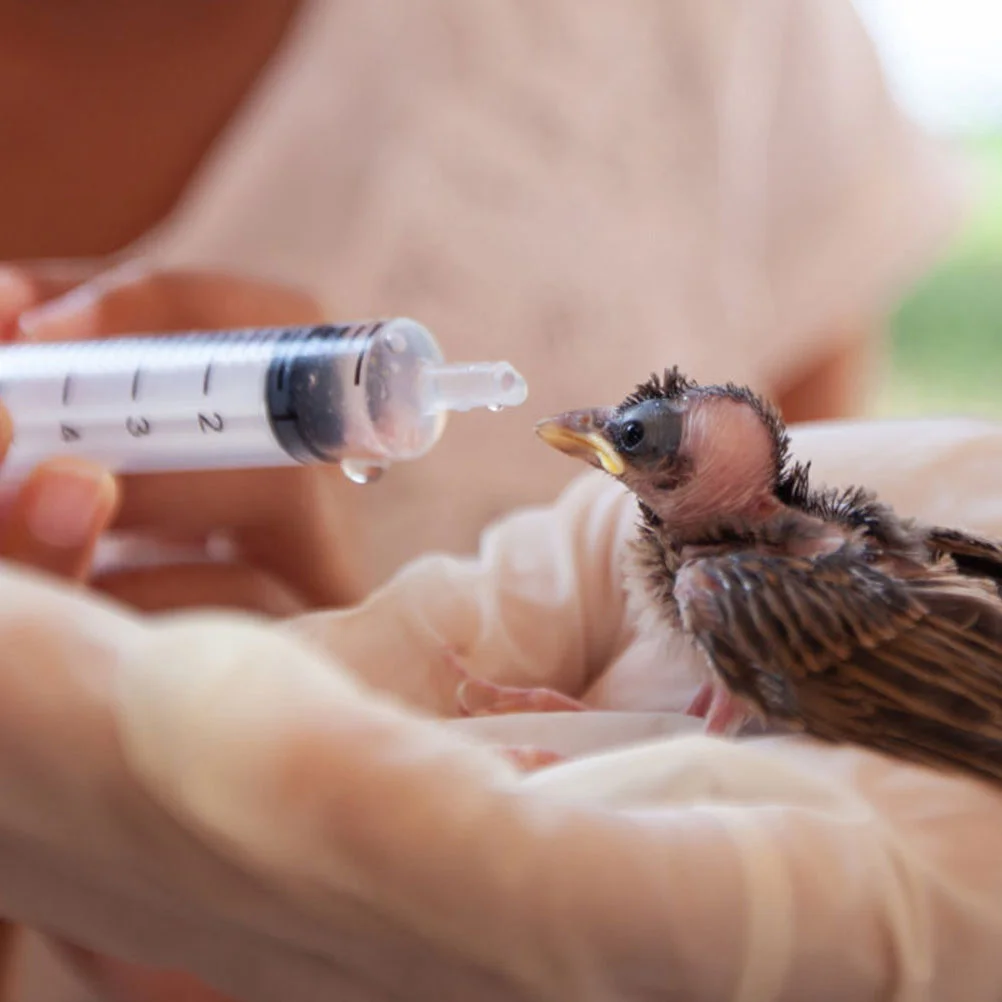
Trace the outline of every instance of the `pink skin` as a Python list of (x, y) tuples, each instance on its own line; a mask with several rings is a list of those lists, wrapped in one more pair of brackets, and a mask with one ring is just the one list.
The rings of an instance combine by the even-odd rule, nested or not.
[[(447, 662), (459, 678), (456, 694), (459, 710), (462, 716), (485, 716), (505, 713), (575, 711), (589, 709), (585, 705), (552, 689), (503, 686), (478, 678), (470, 673), (455, 650), (448, 648), (443, 652)], [(521, 771), (531, 772), (566, 760), (564, 756), (550, 750), (534, 746), (502, 746), (499, 751)]]
[[(486, 716), (509, 713), (534, 712), (579, 712), (591, 709), (588, 705), (550, 688), (504, 686), (475, 677), (465, 667), (455, 651), (447, 649), (444, 656), (460, 678), (456, 694), (460, 713), (464, 716)], [(705, 733), (732, 737), (740, 731), (749, 716), (746, 706), (718, 683), (705, 683), (685, 712), (692, 716), (705, 718)], [(531, 771), (565, 760), (563, 756), (549, 750), (530, 746), (507, 746), (501, 750), (517, 766), (524, 771)]]
[(463, 714), (471, 716), (480, 716), (527, 712), (578, 712), (590, 709), (586, 705), (555, 690), (543, 687), (526, 687), (504, 686), (471, 677), (460, 684), (457, 690), (457, 697)]
[(750, 718), (750, 714), (740, 699), (731, 695), (721, 683), (709, 682), (702, 685), (686, 711), (688, 715), (704, 718), (705, 733), (713, 735), (730, 737), (738, 734)]
[(505, 686), (479, 678), (471, 674), (454, 650), (446, 649), (445, 658), (459, 677), (456, 693), (460, 713), (464, 716), (488, 716), (509, 713), (534, 712), (578, 712), (590, 709), (587, 705), (550, 688)]
[[(705, 733), (723, 736), (737, 735), (752, 716), (744, 702), (731, 694), (717, 678), (703, 684), (686, 711), (690, 715), (705, 718)], [(680, 607), (683, 624), (688, 625), (688, 612), (716, 586), (703, 572), (698, 558), (684, 566), (677, 575), (675, 585), (675, 597)], [(686, 555), (687, 546), (682, 552)]]
[(751, 523), (767, 522), (781, 507), (771, 494), (773, 442), (763, 422), (748, 405), (727, 397), (705, 395), (696, 390), (691, 395), (680, 451), (695, 467), (696, 474), (690, 482), (674, 491), (652, 493), (648, 483), (636, 474), (623, 477), (627, 485), (652, 506), (684, 545), (686, 537), (699, 539), (707, 525), (726, 517)]

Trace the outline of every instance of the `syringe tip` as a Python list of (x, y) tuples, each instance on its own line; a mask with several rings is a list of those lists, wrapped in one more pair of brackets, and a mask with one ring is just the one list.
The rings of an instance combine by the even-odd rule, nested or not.
[(528, 388), (525, 379), (513, 366), (506, 362), (491, 362), (450, 365), (446, 364), (428, 367), (427, 373), (431, 380), (430, 397), (432, 407), (438, 410), (465, 411), (484, 407), (493, 410), (522, 405), (527, 398)]

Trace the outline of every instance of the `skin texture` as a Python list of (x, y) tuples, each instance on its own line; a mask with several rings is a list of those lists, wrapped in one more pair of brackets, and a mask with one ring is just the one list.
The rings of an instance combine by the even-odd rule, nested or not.
[(914, 762), (1002, 782), (1002, 544), (953, 529), (921, 525), (902, 518), (864, 489), (819, 490), (811, 486), (808, 467), (791, 461), (784, 424), (777, 410), (743, 386), (700, 387), (673, 370), (640, 386), (618, 407), (574, 411), (541, 423), (537, 431), (547, 444), (613, 474), (637, 496), (642, 522), (631, 560), (633, 585), (657, 623), (688, 635), (705, 656), (711, 680), (692, 707), (715, 733), (736, 733), (754, 716), (772, 728), (801, 731), (832, 742), (851, 742)]
[(0, 163), (0, 260), (105, 255), (126, 246), (165, 216), (280, 44), (300, 5), (296, 0), (246, 0), (240, 3), (205, 3), (200, 0), (158, 0), (137, 4), (114, 0), (99, 0), (85, 4), (0, 0), (0, 144), (6, 152)]

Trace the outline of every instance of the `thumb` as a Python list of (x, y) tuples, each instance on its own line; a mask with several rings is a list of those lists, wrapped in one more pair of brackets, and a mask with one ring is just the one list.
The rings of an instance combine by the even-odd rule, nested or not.
[(107, 267), (106, 261), (82, 259), (78, 260), (56, 260), (26, 263), (9, 262), (0, 265), (0, 341), (11, 340), (17, 336), (19, 315), (48, 301), (63, 296), (75, 287), (92, 278)]
[(108, 1002), (232, 1002), (232, 998), (205, 985), (184, 972), (145, 967), (111, 958), (62, 941), (54, 941), (53, 945), (85, 980), (96, 988)]
[(22, 314), (18, 323), (23, 334), (39, 341), (66, 341), (128, 334), (319, 322), (323, 317), (322, 309), (312, 296), (299, 290), (261, 280), (211, 271), (159, 270), (133, 260), (90, 279), (62, 295)]
[(303, 612), (307, 605), (305, 600), (275, 576), (262, 569), (242, 563), (192, 563), (114, 570), (97, 576), (90, 581), (92, 588), (126, 605), (144, 612), (206, 608), (243, 610), (270, 617), (283, 618)]

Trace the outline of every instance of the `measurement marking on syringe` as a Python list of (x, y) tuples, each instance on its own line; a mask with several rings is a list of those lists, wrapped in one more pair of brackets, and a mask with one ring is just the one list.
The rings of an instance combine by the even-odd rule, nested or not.
[(364, 341), (357, 357), (354, 375), (354, 386), (360, 385), (361, 373), (363, 361), (366, 356), (367, 350), (370, 344), (383, 325), (381, 321), (365, 335)]
[(69, 373), (65, 376), (62, 391), (62, 404), (64, 405), (68, 404), (69, 400), (71, 383), (72, 376)]
[(131, 399), (136, 400), (138, 396), (141, 368), (137, 368), (134, 373), (131, 388)]
[(210, 384), (210, 377), (212, 369), (212, 363), (210, 362), (206, 367), (204, 373), (202, 387), (203, 396), (208, 396)]

